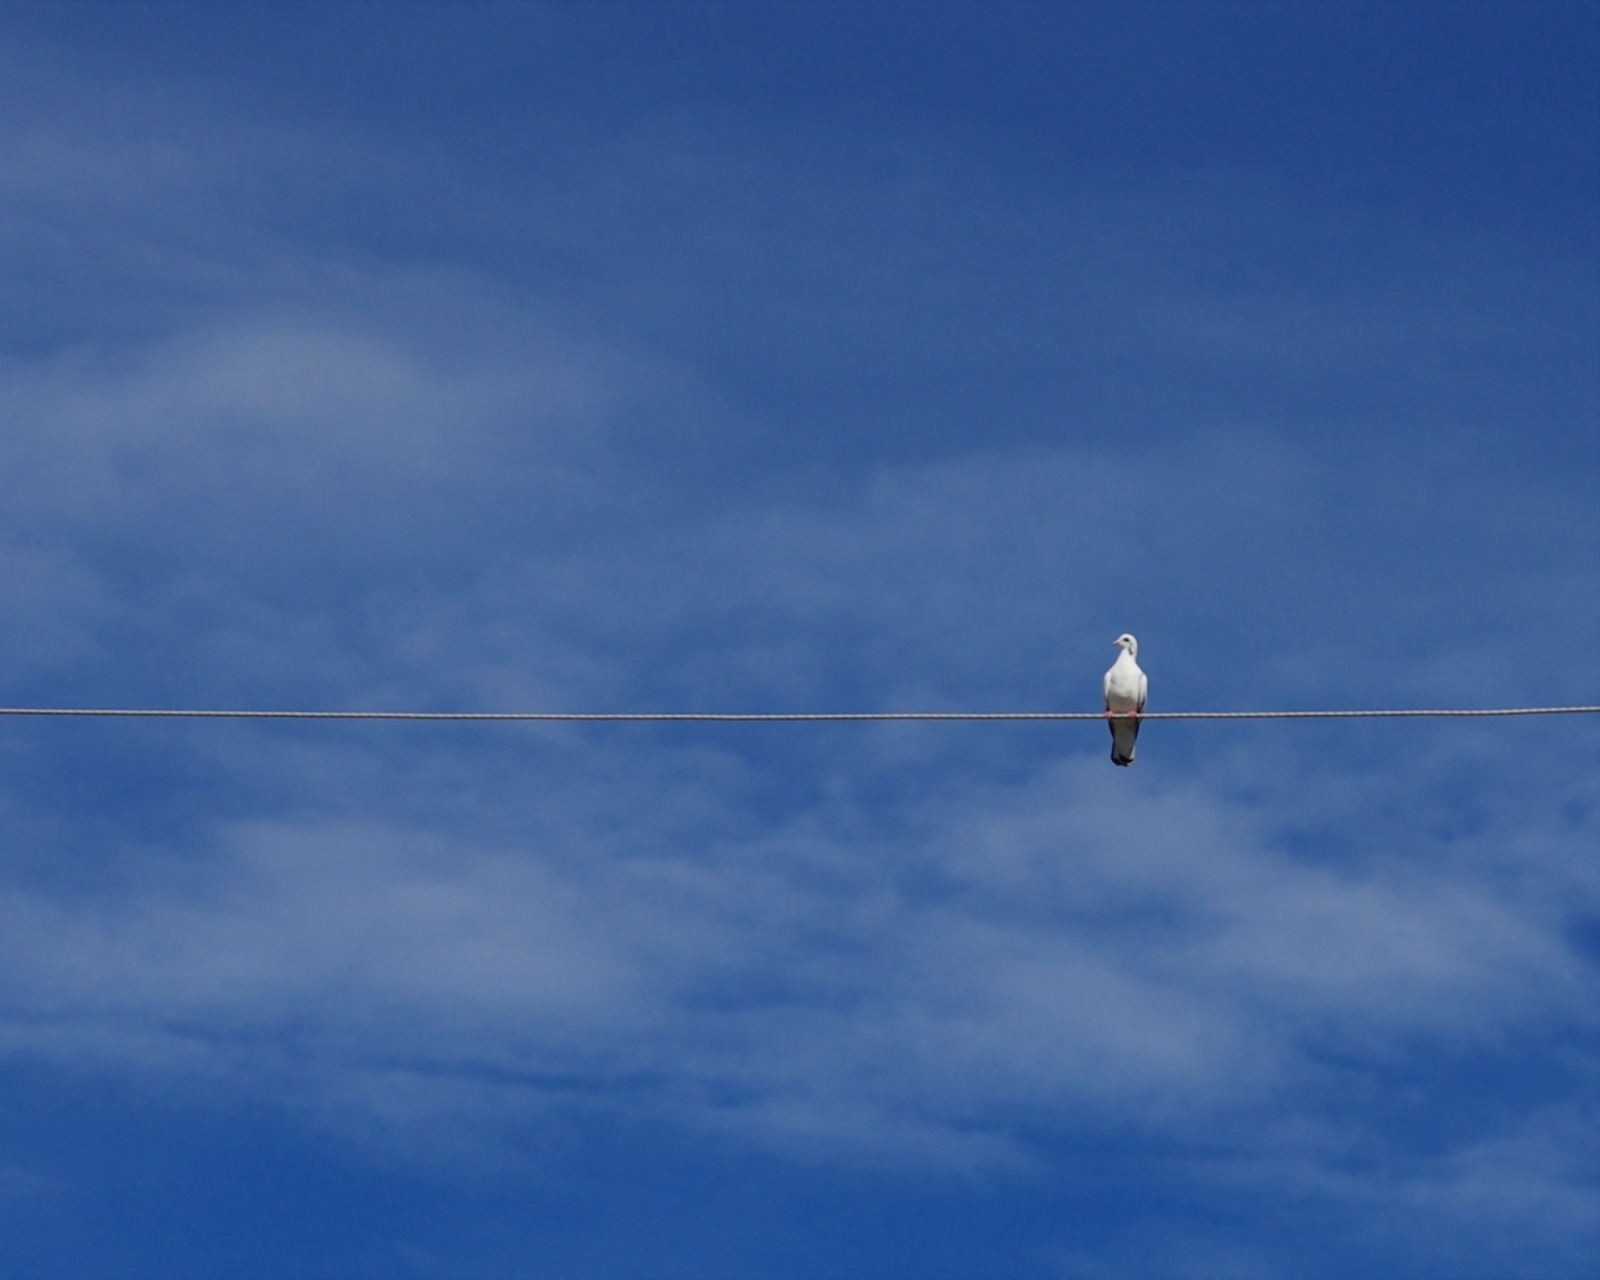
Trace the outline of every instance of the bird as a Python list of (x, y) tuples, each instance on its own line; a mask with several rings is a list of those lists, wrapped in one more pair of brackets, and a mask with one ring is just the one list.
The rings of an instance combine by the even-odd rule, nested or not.
[(1121, 650), (1118, 658), (1106, 672), (1103, 679), (1103, 691), (1106, 713), (1112, 738), (1111, 761), (1118, 766), (1129, 766), (1135, 758), (1135, 744), (1139, 729), (1139, 716), (1146, 704), (1148, 685), (1147, 677), (1137, 662), (1137, 640), (1132, 634), (1124, 633), (1116, 638), (1114, 645)]

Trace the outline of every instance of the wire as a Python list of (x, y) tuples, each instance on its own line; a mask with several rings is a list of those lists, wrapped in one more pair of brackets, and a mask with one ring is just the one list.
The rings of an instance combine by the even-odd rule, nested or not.
[[(36, 716), (437, 721), (670, 722), (949, 721), (1048, 721), (1105, 720), (1105, 712), (974, 712), (952, 711), (916, 712), (776, 712), (730, 713), (696, 712), (450, 712), (343, 710), (171, 709), (25, 707), (0, 707), (0, 716)], [(1199, 711), (1146, 712), (1136, 717), (1140, 720), (1342, 719), (1347, 718), (1482, 717), (1600, 713), (1600, 705), (1578, 706), (1454, 709)]]

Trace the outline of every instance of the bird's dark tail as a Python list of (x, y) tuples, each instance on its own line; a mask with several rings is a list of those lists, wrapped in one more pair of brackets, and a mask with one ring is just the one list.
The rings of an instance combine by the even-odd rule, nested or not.
[(1110, 757), (1113, 763), (1119, 766), (1128, 766), (1134, 761), (1136, 753), (1136, 740), (1138, 735), (1139, 721), (1136, 717), (1131, 717), (1131, 726), (1128, 719), (1119, 718), (1110, 720), (1112, 743)]

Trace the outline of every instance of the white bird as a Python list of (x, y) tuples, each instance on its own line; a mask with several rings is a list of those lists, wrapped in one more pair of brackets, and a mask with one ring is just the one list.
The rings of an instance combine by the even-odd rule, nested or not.
[(1139, 729), (1139, 716), (1146, 704), (1148, 685), (1147, 677), (1137, 663), (1137, 641), (1133, 635), (1124, 633), (1113, 642), (1121, 651), (1118, 658), (1105, 674), (1103, 680), (1103, 691), (1106, 713), (1112, 737), (1111, 759), (1117, 766), (1128, 766), (1135, 759), (1135, 744)]

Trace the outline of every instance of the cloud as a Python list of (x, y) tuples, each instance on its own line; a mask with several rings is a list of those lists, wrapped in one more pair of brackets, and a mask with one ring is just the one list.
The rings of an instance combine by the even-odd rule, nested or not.
[[(146, 1059), (166, 1039), (177, 1070), (194, 1057), (235, 1070), (238, 1050), (266, 1047), (314, 1088), (340, 1088), (373, 1070), (477, 1081), (482, 1072), (535, 1093), (581, 1079), (623, 1108), (709, 1113), (759, 1139), (838, 1128), (860, 1144), (910, 1125), (1023, 1142), (1032, 1129), (1128, 1124), (1198, 1134), (1234, 1109), (1296, 1110), (1330, 1038), (1378, 1066), (1426, 1041), (1441, 1051), (1500, 1050), (1525, 1027), (1588, 1026), (1594, 977), (1562, 941), (1561, 920), (1596, 907), (1593, 885), (1573, 881), (1561, 859), (1518, 867), (1519, 893), (1504, 894), (1505, 869), (1407, 865), (1408, 849), (1381, 871), (1298, 865), (1263, 832), (1261, 816), (1183, 783), (1143, 783), (1134, 809), (1107, 794), (1098, 758), (1043, 765), (1026, 782), (932, 803), (899, 839), (852, 837), (853, 807), (764, 830), (750, 816), (714, 812), (704, 843), (663, 840), (660, 810), (684, 778), (632, 751), (632, 798), (544, 796), (559, 817), (541, 840), (500, 847), (460, 830), (427, 835), (379, 820), (386, 777), (348, 789), (342, 817), (226, 825), (187, 855), (144, 850), (111, 892), (61, 897), (13, 884), (4, 915), (13, 1048), (94, 1041), (108, 1058)], [(503, 803), (508, 783), (479, 782), (474, 804)], [(689, 766), (686, 778), (714, 796), (716, 770)]]
[[(11, 980), (31, 1015), (59, 1026), (135, 1028), (141, 1046), (301, 1027), (338, 1063), (397, 1053), (437, 1070), (651, 1081), (652, 1102), (794, 1131), (1013, 1130), (1007, 1115), (1037, 1112), (1075, 1125), (1098, 1106), (1170, 1124), (1282, 1089), (1330, 1027), (1380, 1053), (1411, 1034), (1460, 1043), (1582, 1008), (1592, 981), (1562, 940), (1561, 921), (1595, 896), (1568, 856), (1580, 831), (1503, 806), (1444, 863), (1414, 826), (1374, 823), (1400, 785), (1365, 769), (1320, 779), (1295, 752), (1254, 762), (1240, 752), (1113, 799), (1098, 760), (1007, 740), (990, 749), (893, 729), (810, 747), (532, 733), (503, 761), (479, 747), (284, 744), (245, 732), (200, 743), (229, 788), (255, 790), (254, 817), (202, 820), (177, 847), (99, 852), (145, 868), (116, 893), (61, 901), (13, 886)], [(1121, 628), (1128, 580), (1160, 635), (1188, 634), (1193, 650), (1163, 653), (1173, 699), (1202, 695), (1175, 663), (1207, 660), (1240, 702), (1325, 674), (1358, 697), (1371, 671), (1303, 643), (1294, 619), (1244, 610), (1287, 648), (1264, 671), (1218, 660), (1208, 604), (1239, 589), (1185, 565), (1224, 563), (1270, 597), (1294, 575), (1292, 548), (1317, 536), (1325, 463), (1250, 434), (1204, 438), (1174, 457), (1138, 460), (1093, 446), (885, 469), (845, 497), (664, 510), (647, 477), (621, 483), (614, 425), (653, 391), (648, 362), (565, 343), (454, 277), (366, 286), (363, 311), (236, 317), (108, 368), (68, 359), (10, 374), (20, 429), (7, 442), (11, 581), (43, 595), (16, 657), (141, 682), (164, 701), (281, 697), (486, 705), (806, 706), (841, 697), (870, 706), (1079, 705), (1089, 696), (1066, 681), (1065, 637)], [(1430, 796), (1505, 763), (1505, 745), (1482, 740), (1403, 775)], [(499, 339), (464, 356), (418, 336), (418, 312), (469, 315)], [(1310, 815), (1351, 845), (1379, 842), (1354, 862), (1297, 861), (1290, 830)], [(1507, 898), (1508, 856), (1462, 867), (1462, 852), (1510, 843), (1528, 878)], [(1508, 678), (1510, 649), (1480, 642), (1466, 668)], [(1401, 673), (1458, 661), (1449, 647), (1395, 656)], [(164, 681), (139, 675), (154, 645), (171, 658)], [(143, 629), (149, 636), (125, 663), (107, 655)], [(748, 1099), (737, 1107), (682, 1100), (720, 1092)], [(384, 816), (399, 787), (413, 826)]]

